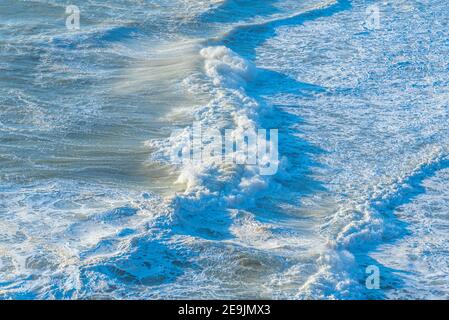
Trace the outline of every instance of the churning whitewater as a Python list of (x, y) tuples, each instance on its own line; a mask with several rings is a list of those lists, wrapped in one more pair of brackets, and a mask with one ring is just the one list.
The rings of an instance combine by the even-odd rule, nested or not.
[[(449, 169), (448, 4), (443, 0), (383, 1), (351, 0), (112, 0), (72, 1), (79, 10), (79, 27), (72, 31), (67, 24), (67, 1), (52, 0), (24, 1), (3, 0), (0, 4), (0, 299), (419, 299), (449, 298)], [(258, 154), (257, 166), (222, 159), (217, 138), (203, 139), (200, 161), (190, 159), (191, 148), (195, 146), (195, 128), (211, 136), (210, 132), (243, 141), (248, 132), (260, 132), (246, 152)], [(184, 161), (173, 161), (173, 155), (184, 154)]]

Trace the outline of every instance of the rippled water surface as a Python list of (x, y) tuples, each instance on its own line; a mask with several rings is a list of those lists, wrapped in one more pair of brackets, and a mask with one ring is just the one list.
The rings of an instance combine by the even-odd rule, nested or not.
[[(2, 0), (0, 4), (0, 299), (145, 298), (387, 299), (449, 299), (449, 233), (449, 147), (448, 104), (449, 4), (442, 0), (391, 1), (345, 0), (106, 0), (72, 1), (80, 10), (80, 30), (66, 29), (66, 1), (48, 0), (24, 1)], [(206, 156), (201, 164), (172, 164), (168, 156), (187, 141), (192, 123), (241, 135), (246, 129), (279, 129), (279, 161), (276, 175), (264, 175), (258, 167), (218, 164)], [(369, 265), (380, 269), (380, 290), (369, 290), (365, 282)], [(378, 24), (374, 28), (368, 17), (374, 7), (379, 13)]]

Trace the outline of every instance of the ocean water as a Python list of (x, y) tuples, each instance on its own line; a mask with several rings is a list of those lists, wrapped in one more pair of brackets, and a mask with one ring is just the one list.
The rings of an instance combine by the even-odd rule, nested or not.
[[(449, 299), (449, 117), (448, 57), (449, 51), (448, 4), (445, 0), (379, 1), (357, 0), (92, 0), (86, 1), (0, 0), (0, 299), (225, 299)], [(277, 174), (266, 176), (258, 166), (217, 163), (211, 154), (198, 163), (173, 164), (169, 155), (189, 140), (189, 129), (195, 122), (204, 128), (229, 129), (234, 137), (252, 129), (279, 129)], [(67, 4), (79, 6), (80, 28), (72, 31), (66, 27)], [(379, 289), (367, 285), (370, 266), (379, 270)]]

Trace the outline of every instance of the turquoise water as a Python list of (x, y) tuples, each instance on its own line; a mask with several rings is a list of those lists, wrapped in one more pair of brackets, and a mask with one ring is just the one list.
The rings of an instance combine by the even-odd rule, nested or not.
[[(0, 299), (86, 299), (253, 298), (282, 299), (448, 299), (449, 155), (448, 92), (448, 4), (441, 0), (414, 1), (278, 0), (72, 1), (80, 10), (80, 30), (66, 29), (66, 1), (0, 1)], [(184, 146), (192, 123), (220, 130), (229, 129), (237, 136), (247, 129), (278, 129), (279, 164), (275, 175), (264, 175), (257, 167), (214, 163), (211, 157), (200, 163), (173, 164), (169, 159), (174, 147)], [(366, 284), (368, 266), (380, 269), (380, 289), (369, 289)], [(378, 25), (370, 25), (368, 8), (378, 9)]]

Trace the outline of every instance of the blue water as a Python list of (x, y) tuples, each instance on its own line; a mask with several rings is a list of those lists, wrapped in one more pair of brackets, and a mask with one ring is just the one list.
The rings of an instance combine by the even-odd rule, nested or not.
[[(111, 0), (72, 1), (80, 10), (80, 30), (66, 29), (66, 1), (0, 1), (0, 299), (168, 299), (172, 298), (363, 299), (447, 299), (449, 295), (449, 177), (448, 2), (441, 0), (393, 1), (341, 0), (157, 0), (151, 1)], [(168, 160), (173, 148), (185, 143), (192, 122), (208, 128), (231, 129), (236, 136), (248, 129), (279, 129), (279, 161), (276, 175), (263, 175), (257, 167), (215, 163), (211, 157), (199, 163), (174, 164)], [(379, 289), (366, 287), (367, 266), (379, 268)], [(374, 27), (367, 22), (367, 8), (378, 8), (380, 22)]]

